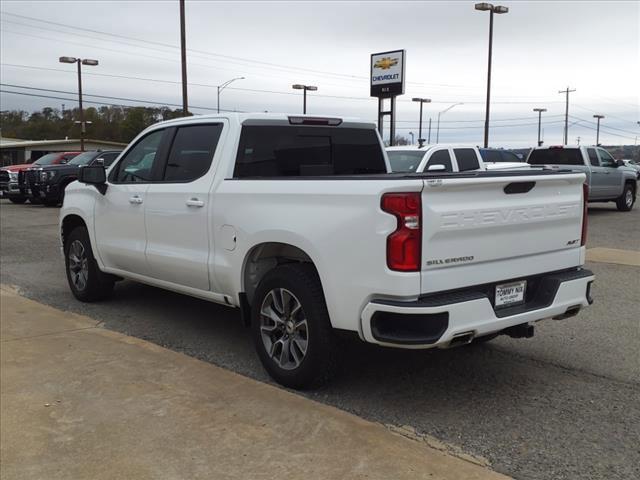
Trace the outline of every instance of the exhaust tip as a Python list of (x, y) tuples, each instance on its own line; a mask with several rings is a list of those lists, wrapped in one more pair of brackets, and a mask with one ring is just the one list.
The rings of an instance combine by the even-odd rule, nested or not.
[(450, 348), (459, 346), (466, 345), (472, 342), (475, 336), (474, 330), (469, 332), (463, 332), (455, 335), (449, 343), (448, 347)]

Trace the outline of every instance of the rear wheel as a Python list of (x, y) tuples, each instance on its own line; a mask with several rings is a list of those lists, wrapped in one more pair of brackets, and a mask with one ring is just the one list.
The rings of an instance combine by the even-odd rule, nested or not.
[(262, 364), (274, 380), (287, 387), (301, 389), (317, 387), (328, 381), (333, 376), (337, 362), (337, 340), (331, 326), (319, 277), (313, 266), (306, 264), (291, 264), (280, 266), (267, 273), (257, 288), (252, 307), (252, 331), (257, 352)]
[(9, 199), (12, 203), (17, 204), (23, 204), (25, 203), (27, 199), (24, 197), (10, 197)]
[(64, 246), (66, 274), (71, 291), (78, 300), (85, 302), (91, 302), (105, 298), (110, 295), (113, 289), (115, 278), (100, 271), (92, 251), (87, 229), (83, 225), (74, 229), (65, 240)]
[(635, 202), (635, 191), (634, 187), (630, 184), (626, 184), (622, 194), (616, 201), (616, 205), (619, 211), (629, 211), (632, 209)]

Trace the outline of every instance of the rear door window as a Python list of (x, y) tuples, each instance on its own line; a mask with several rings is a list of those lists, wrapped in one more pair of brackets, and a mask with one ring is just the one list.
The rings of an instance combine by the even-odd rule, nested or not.
[(591, 148), (587, 150), (588, 152), (589, 159), (592, 166), (600, 166), (598, 156), (595, 149)]
[(388, 173), (382, 149), (374, 129), (277, 125), (260, 126), (243, 126), (240, 139), (234, 175), (235, 178), (260, 177), (330, 176)]
[(178, 128), (171, 147), (163, 177), (164, 182), (190, 182), (204, 175), (209, 170), (223, 128), (223, 124), (207, 124), (203, 125), (191, 125)]
[(432, 154), (425, 168), (425, 171), (428, 171), (429, 166), (436, 165), (445, 165), (445, 172), (453, 172), (451, 157), (448, 150), (445, 149), (436, 151)]
[(460, 149), (454, 149), (454, 153), (458, 164), (459, 171), (462, 172), (463, 171), (476, 170), (480, 168), (477, 156), (475, 150), (470, 148), (464, 148)]

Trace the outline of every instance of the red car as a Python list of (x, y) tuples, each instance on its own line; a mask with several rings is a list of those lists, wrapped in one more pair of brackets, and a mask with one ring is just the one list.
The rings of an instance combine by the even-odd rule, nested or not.
[(0, 198), (7, 198), (12, 202), (18, 204), (24, 203), (29, 199), (30, 191), (29, 183), (35, 181), (34, 175), (38, 168), (47, 165), (51, 165), (64, 164), (81, 152), (53, 152), (43, 156), (33, 163), (7, 166), (0, 169)]

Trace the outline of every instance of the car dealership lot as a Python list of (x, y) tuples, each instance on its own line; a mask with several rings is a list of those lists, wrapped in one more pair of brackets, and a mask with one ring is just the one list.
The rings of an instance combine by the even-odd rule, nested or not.
[[(527, 340), (497, 339), (484, 346), (463, 347), (447, 351), (399, 351), (351, 342), (347, 344), (345, 364), (349, 365), (328, 388), (307, 394), (313, 398), (385, 424), (414, 427), (418, 434), (429, 435), (474, 455), (487, 458), (497, 470), (519, 478), (632, 478), (640, 476), (640, 390), (640, 326), (636, 317), (640, 307), (640, 266), (590, 262), (587, 266), (596, 273), (595, 304), (576, 317), (562, 321), (548, 321), (538, 326), (535, 338)], [(258, 379), (269, 382), (256, 357), (247, 331), (242, 327), (236, 310), (130, 282), (118, 282), (112, 300), (90, 305), (77, 303), (68, 290), (56, 236), (58, 209), (29, 205), (13, 205), (2, 199), (0, 210), (1, 245), (0, 282), (18, 286), (26, 296), (56, 307), (82, 313), (104, 322), (105, 327), (154, 342)], [(589, 246), (640, 251), (640, 210), (617, 212), (614, 204), (597, 204), (589, 208)]]

